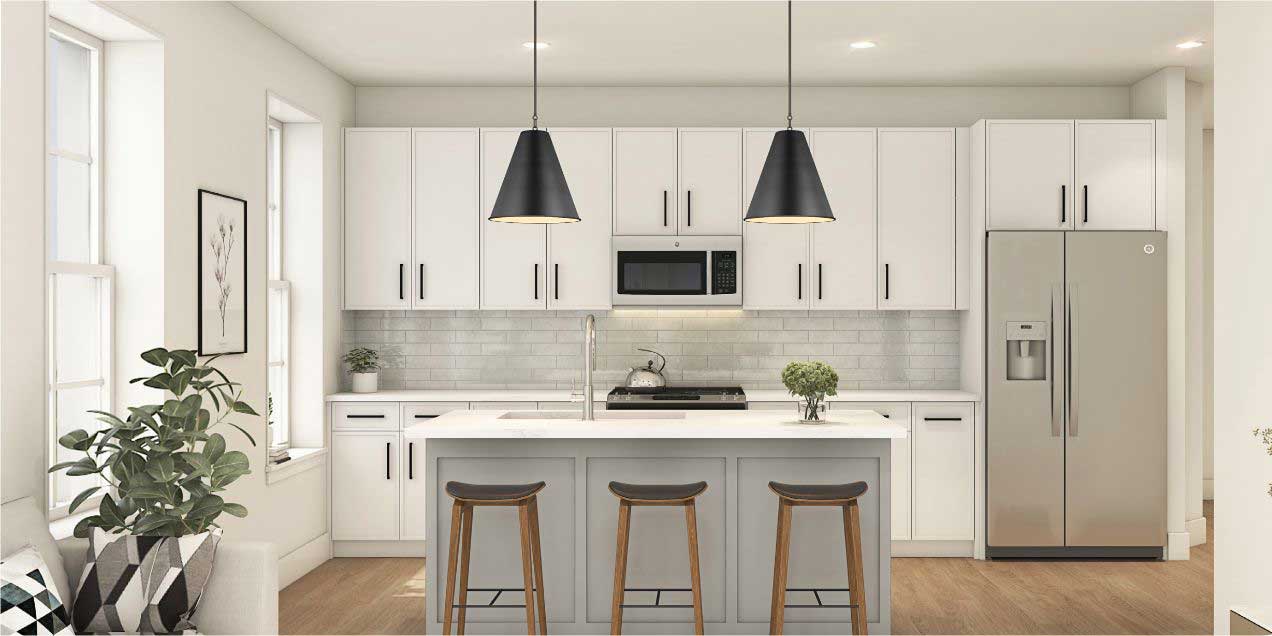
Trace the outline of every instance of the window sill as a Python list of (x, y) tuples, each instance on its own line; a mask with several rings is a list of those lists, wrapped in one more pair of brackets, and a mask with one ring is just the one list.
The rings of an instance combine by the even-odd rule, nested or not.
[(266, 466), (266, 474), (267, 484), (272, 485), (321, 466), (325, 464), (325, 458), (328, 452), (327, 448), (293, 448), (289, 449), (291, 459), (284, 463), (276, 465), (270, 464)]
[(75, 527), (81, 519), (98, 514), (98, 506), (93, 506), (90, 508), (84, 508), (72, 515), (65, 516), (49, 523), (49, 530), (55, 541), (58, 541), (72, 537)]

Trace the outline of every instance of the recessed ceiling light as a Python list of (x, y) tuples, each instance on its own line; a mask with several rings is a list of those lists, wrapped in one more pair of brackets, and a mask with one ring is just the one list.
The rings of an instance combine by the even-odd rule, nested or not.
[(526, 41), (528, 42), (523, 42), (522, 47), (529, 49), (545, 49), (549, 47), (550, 43), (546, 42), (542, 42)]
[(1190, 40), (1188, 41), (1182, 42), (1176, 45), (1177, 48), (1184, 49), (1191, 49), (1201, 47), (1206, 43), (1204, 41), (1194, 40)]
[(868, 49), (876, 47), (876, 43), (872, 41), (858, 41), (850, 44), (850, 47), (856, 49)]

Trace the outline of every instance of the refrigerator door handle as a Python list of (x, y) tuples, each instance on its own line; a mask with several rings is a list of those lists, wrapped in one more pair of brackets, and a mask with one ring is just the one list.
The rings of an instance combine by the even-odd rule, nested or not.
[(1050, 394), (1051, 432), (1052, 437), (1063, 437), (1063, 425), (1060, 417), (1063, 412), (1063, 401), (1059, 399), (1056, 390), (1056, 370), (1059, 366), (1059, 362), (1056, 357), (1055, 338), (1055, 327), (1058, 323), (1056, 313), (1056, 299), (1057, 293), (1062, 293), (1058, 284), (1051, 286), (1049, 318), (1051, 322), (1051, 328), (1048, 334), (1048, 350), (1047, 354), (1052, 368), (1048, 370)]
[(1078, 419), (1075, 407), (1078, 397), (1075, 379), (1078, 371), (1078, 349), (1075, 345), (1075, 340), (1078, 334), (1076, 326), (1076, 298), (1078, 294), (1078, 288), (1077, 283), (1068, 284), (1068, 298), (1066, 304), (1067, 317), (1066, 322), (1067, 331), (1066, 342), (1068, 353), (1068, 362), (1066, 376), (1067, 397), (1068, 435), (1072, 437), (1078, 437)]

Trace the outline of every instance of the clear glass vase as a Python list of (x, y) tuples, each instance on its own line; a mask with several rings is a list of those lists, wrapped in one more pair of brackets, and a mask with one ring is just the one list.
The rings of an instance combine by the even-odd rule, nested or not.
[(827, 405), (823, 398), (812, 401), (805, 399), (796, 400), (796, 410), (802, 422), (821, 422), (825, 413), (827, 412)]

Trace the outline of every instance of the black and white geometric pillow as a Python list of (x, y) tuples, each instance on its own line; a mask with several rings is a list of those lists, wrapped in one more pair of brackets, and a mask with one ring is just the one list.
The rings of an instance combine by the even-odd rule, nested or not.
[(195, 629), (190, 620), (211, 573), (216, 547), (221, 537), (221, 529), (179, 537), (141, 536), (107, 533), (99, 528), (93, 528), (85, 571), (79, 585), (72, 614), (75, 632), (83, 633), (172, 634)]
[(36, 548), (28, 546), (4, 558), (0, 565), (0, 635), (19, 634), (73, 636), (65, 606), (58, 597), (50, 571)]

